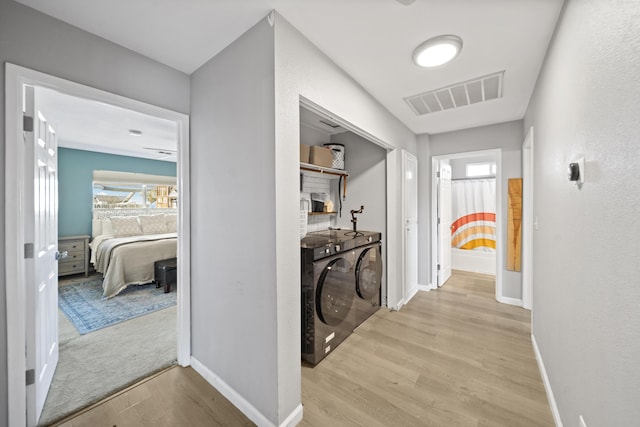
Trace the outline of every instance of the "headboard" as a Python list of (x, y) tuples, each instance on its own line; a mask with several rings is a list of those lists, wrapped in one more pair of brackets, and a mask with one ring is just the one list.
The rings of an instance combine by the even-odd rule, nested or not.
[(146, 215), (163, 214), (171, 215), (172, 214), (177, 214), (177, 209), (173, 208), (163, 208), (159, 209), (150, 208), (142, 209), (93, 209), (92, 230), (92, 238), (104, 234), (109, 234), (113, 233), (112, 225), (110, 219), (112, 217), (122, 217)]

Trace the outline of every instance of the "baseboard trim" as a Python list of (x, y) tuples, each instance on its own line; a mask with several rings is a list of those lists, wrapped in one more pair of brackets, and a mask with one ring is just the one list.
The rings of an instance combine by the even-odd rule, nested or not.
[(554, 420), (556, 427), (563, 427), (563, 425), (556, 402), (541, 354), (534, 335), (531, 333), (531, 339), (536, 359), (543, 382), (546, 393), (550, 407)]
[(497, 298), (498, 301), (499, 302), (511, 305), (522, 307), (522, 301), (523, 300), (514, 298), (508, 297), (501, 297)]
[[(256, 408), (234, 389), (195, 358), (191, 356), (191, 367), (202, 376), (205, 380), (225, 397), (253, 422), (260, 427), (277, 427), (274, 423), (270, 421)], [(282, 422), (279, 427), (293, 427), (302, 419), (303, 413), (302, 403)]]
[(433, 289), (432, 288), (431, 285), (422, 285), (418, 284), (418, 291), (423, 291), (428, 292)]
[(419, 285), (416, 285), (414, 288), (410, 289), (406, 298), (405, 299), (405, 304), (411, 301), (412, 298), (416, 295), (419, 290)]
[(302, 421), (303, 417), (303, 405), (300, 403), (291, 413), (280, 425), (279, 427), (294, 427)]

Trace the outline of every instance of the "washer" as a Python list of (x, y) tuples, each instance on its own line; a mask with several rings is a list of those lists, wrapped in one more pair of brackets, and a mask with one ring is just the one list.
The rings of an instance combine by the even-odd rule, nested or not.
[(359, 255), (364, 251), (359, 248), (380, 240), (380, 233), (370, 232), (361, 232), (355, 237), (351, 236), (349, 231), (334, 230), (309, 233), (301, 241), (301, 312), (302, 330), (301, 345), (302, 359), (314, 365), (318, 363), (350, 335), (355, 327), (355, 313), (354, 306), (356, 298), (356, 267)]
[(383, 269), (383, 265), (381, 251), (381, 242), (359, 248), (356, 255), (354, 304), (353, 308), (356, 328), (380, 308), (381, 296), (381, 285)]

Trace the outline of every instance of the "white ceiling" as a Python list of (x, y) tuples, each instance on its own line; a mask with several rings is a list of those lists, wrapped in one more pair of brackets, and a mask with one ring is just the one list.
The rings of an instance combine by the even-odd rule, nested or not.
[[(436, 133), (519, 119), (523, 117), (563, 2), (558, 0), (418, 0), (406, 6), (395, 0), (114, 0), (107, 1), (62, 0), (17, 0), (27, 5), (187, 73), (191, 73), (251, 27), (274, 8), (357, 81), (394, 115), (415, 133)], [(404, 101), (405, 97), (440, 88), (504, 70), (504, 98), (418, 117)], [(412, 50), (423, 41), (440, 34), (455, 34), (463, 39), (463, 50), (452, 63), (436, 69), (420, 69), (411, 62)]]
[[(176, 153), (178, 128), (175, 122), (155, 117), (95, 101), (91, 101), (67, 95), (48, 89), (38, 88), (37, 98), (41, 105), (48, 121), (56, 132), (59, 146), (84, 150), (176, 162)], [(138, 136), (130, 135), (131, 128), (143, 132)]]

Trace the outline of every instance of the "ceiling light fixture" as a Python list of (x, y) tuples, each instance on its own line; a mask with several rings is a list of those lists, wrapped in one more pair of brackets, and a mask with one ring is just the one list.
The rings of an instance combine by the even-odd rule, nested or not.
[(458, 55), (462, 48), (462, 41), (460, 37), (453, 35), (442, 35), (430, 39), (420, 44), (413, 52), (413, 60), (418, 66), (425, 67), (434, 67), (442, 65), (452, 60)]
[(135, 129), (130, 129), (129, 132), (130, 135), (135, 136), (141, 136), (142, 134), (143, 133), (139, 130)]

